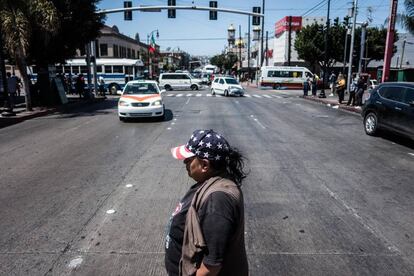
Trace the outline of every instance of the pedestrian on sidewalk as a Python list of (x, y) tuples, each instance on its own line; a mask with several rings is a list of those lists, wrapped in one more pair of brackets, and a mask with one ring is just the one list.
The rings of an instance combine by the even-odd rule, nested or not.
[(339, 74), (338, 77), (338, 79), (336, 85), (336, 89), (338, 96), (338, 100), (339, 104), (342, 104), (342, 101), (344, 101), (344, 94), (346, 86), (345, 82), (345, 78), (344, 78), (343, 74)]
[(336, 84), (337, 78), (334, 72), (335, 71), (332, 71), (330, 77), (329, 76), (329, 81), (331, 92), (330, 96), (334, 96), (336, 87)]
[(8, 72), (6, 73), (8, 89), (10, 105), (10, 108), (14, 109), (14, 105), (16, 94), (18, 84), (18, 80), (14, 73), (12, 76), (10, 72)]
[(243, 276), (248, 275), (248, 267), (244, 237), (244, 208), (243, 195), (241, 189), (242, 181), (246, 176), (244, 169), (244, 158), (238, 150), (230, 146), (223, 136), (211, 130), (195, 130), (187, 144), (172, 149), (173, 158), (184, 160), (188, 174), (196, 183), (187, 192), (178, 204), (169, 221), (167, 228), (165, 244), (165, 265), (168, 275), (181, 275), (185, 276), (196, 275), (232, 275)]
[(316, 74), (314, 74), (311, 80), (311, 86), (312, 96), (314, 96), (314, 98), (317, 94), (317, 85), (319, 78)]
[(308, 96), (308, 92), (310, 88), (310, 79), (308, 75), (306, 75), (306, 78), (303, 84), (303, 94), (304, 98), (306, 96)]
[(363, 78), (359, 78), (358, 83), (357, 81), (356, 102), (356, 106), (362, 106), (362, 101), (364, 92), (365, 84)]
[(347, 106), (352, 105), (353, 107), (356, 103), (355, 100), (355, 96), (357, 89), (357, 84), (359, 79), (357, 76), (352, 82), (350, 87), (349, 94), (349, 98), (347, 104)]
[(101, 96), (105, 97), (105, 93), (106, 91), (105, 86), (105, 82), (103, 77), (101, 75), (99, 78), (99, 92), (100, 96)]
[(84, 96), (84, 87), (85, 83), (84, 78), (82, 73), (80, 73), (77, 78), (76, 80), (75, 87), (77, 94), (78, 92), (79, 98), (83, 98), (81, 97)]

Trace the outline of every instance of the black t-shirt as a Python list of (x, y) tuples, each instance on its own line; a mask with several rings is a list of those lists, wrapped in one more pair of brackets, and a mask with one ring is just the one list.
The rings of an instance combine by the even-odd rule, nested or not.
[[(229, 195), (223, 192), (215, 192), (208, 196), (208, 197), (203, 205), (198, 211), (200, 223), (208, 250), (204, 254), (203, 263), (210, 265), (220, 265), (223, 261), (228, 242), (236, 230), (240, 215), (240, 211), (235, 200)], [(170, 219), (166, 230), (165, 253), (165, 265), (169, 276), (180, 274), (178, 268), (181, 254), (186, 216), (193, 197), (200, 184), (195, 184), (190, 189), (177, 206)]]

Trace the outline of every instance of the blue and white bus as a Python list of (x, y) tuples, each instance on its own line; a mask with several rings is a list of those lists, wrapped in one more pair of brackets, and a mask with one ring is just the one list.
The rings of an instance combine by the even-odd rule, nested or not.
[[(122, 89), (128, 81), (140, 78), (143, 74), (144, 68), (143, 62), (139, 59), (113, 58), (96, 58), (97, 74), (97, 78), (103, 77), (106, 88), (110, 94), (115, 94)], [(75, 76), (81, 73), (86, 76), (87, 72), (87, 68), (85, 58), (76, 58), (74, 59), (66, 60), (65, 64), (56, 65), (56, 73), (59, 73), (67, 75)]]

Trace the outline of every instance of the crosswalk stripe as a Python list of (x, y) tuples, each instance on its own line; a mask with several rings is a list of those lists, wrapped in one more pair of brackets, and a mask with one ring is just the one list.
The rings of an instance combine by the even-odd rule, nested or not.
[(210, 94), (205, 95), (208, 97), (212, 97), (212, 95)]
[(215, 96), (218, 97), (222, 97), (224, 96), (218, 95)]
[(198, 94), (195, 96), (200, 97), (202, 96), (202, 94)]
[(263, 95), (263, 97), (268, 98), (273, 98), (271, 96), (267, 95)]
[(259, 95), (255, 95), (257, 94), (253, 95), (253, 97), (259, 98), (263, 98)]
[(176, 97), (180, 97), (184, 95), (182, 94), (177, 94)]
[(169, 94), (166, 96), (171, 97), (175, 96), (173, 95), (175, 94)]
[(243, 96), (250, 98), (251, 98), (251, 95), (246, 94)]
[(194, 94), (188, 94), (185, 96), (190, 97)]

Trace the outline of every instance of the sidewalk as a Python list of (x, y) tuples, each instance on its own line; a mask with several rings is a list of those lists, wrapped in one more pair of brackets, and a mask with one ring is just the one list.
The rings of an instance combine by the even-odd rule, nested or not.
[[(68, 110), (95, 103), (100, 102), (106, 99), (106, 97), (96, 97), (91, 100), (81, 99), (77, 96), (66, 95), (69, 101), (68, 104), (51, 107), (33, 107), (33, 111), (26, 111), (26, 107), (24, 101), (24, 97), (16, 98), (16, 103), (12, 111), (16, 114), (13, 116), (4, 116), (0, 115), (0, 128), (6, 127), (15, 124), (34, 118), (43, 116), (57, 112), (63, 112)], [(0, 108), (0, 114), (7, 110), (5, 109), (2, 104)]]
[[(344, 100), (341, 105), (338, 102), (338, 95), (330, 96), (330, 90), (325, 90), (326, 98), (319, 98), (320, 90), (317, 91), (317, 96), (303, 96), (304, 99), (324, 104), (335, 109), (341, 109), (352, 112), (360, 114), (361, 112), (361, 107), (359, 106), (349, 106), (346, 104), (348, 100), (349, 96), (349, 93), (345, 94)], [(363, 97), (363, 103), (367, 93), (365, 90)]]

